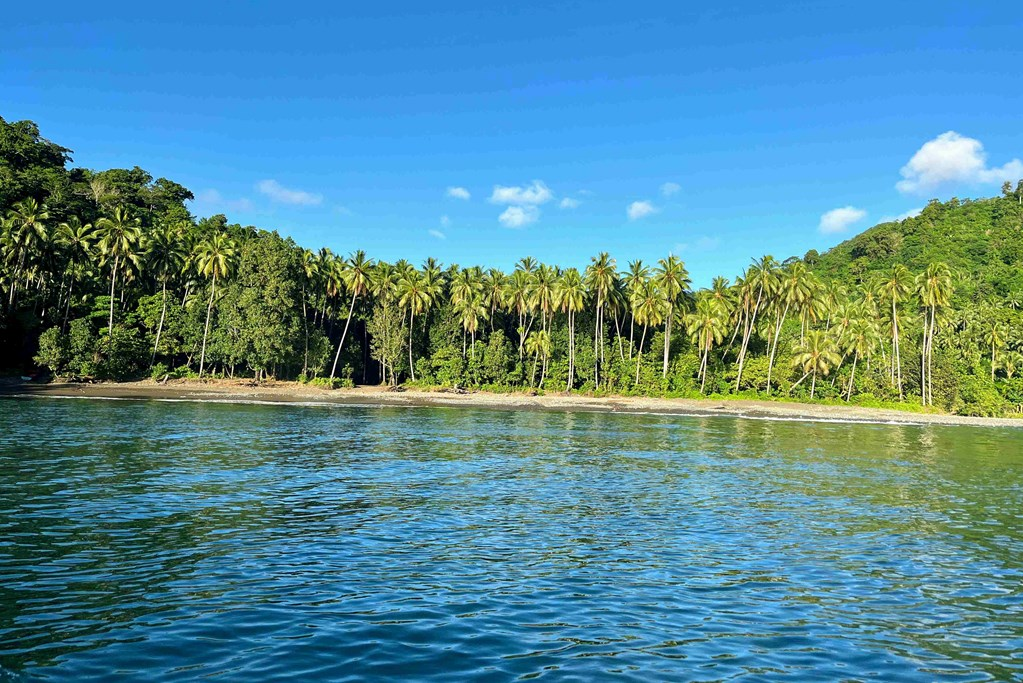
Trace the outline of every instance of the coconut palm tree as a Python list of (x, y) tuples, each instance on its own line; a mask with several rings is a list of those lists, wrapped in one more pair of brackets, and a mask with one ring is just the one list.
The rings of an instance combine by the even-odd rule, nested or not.
[(535, 376), (537, 366), (542, 357), (543, 363), (539, 386), (542, 387), (545, 377), (547, 365), (547, 361), (551, 352), (551, 340), (549, 332), (544, 329), (533, 331), (526, 340), (525, 345), (526, 353), (534, 356), (534, 361), (531, 376), (530, 387), (534, 386)]
[(871, 320), (862, 317), (854, 318), (841, 334), (839, 339), (845, 353), (854, 356), (846, 395), (847, 402), (851, 400), (858, 360), (862, 357), (869, 359), (877, 347), (877, 332), (875, 328), (876, 324)]
[(947, 265), (939, 262), (930, 264), (923, 273), (919, 274), (915, 280), (916, 290), (923, 314), (923, 332), (921, 362), (921, 392), (923, 405), (933, 405), (932, 377), (933, 357), (933, 341), (936, 333), (938, 312), (949, 305), (953, 290), (952, 273)]
[(576, 268), (568, 268), (556, 282), (555, 297), (556, 306), (566, 313), (569, 335), (569, 367), (566, 391), (571, 391), (574, 384), (575, 360), (575, 317), (577, 312), (583, 310), (587, 291), (582, 276)]
[(743, 337), (738, 356), (738, 369), (736, 383), (736, 392), (740, 388), (743, 371), (750, 341), (755, 329), (757, 317), (760, 312), (766, 296), (770, 296), (772, 288), (776, 285), (775, 272), (778, 266), (777, 261), (771, 255), (765, 255), (760, 260), (755, 260), (744, 276), (737, 283), (740, 287), (740, 299), (739, 316), (737, 324), (742, 327)]
[(517, 332), (519, 339), (519, 356), (521, 361), (524, 348), (524, 342), (531, 324), (527, 325), (526, 318), (527, 314), (531, 309), (530, 293), (532, 285), (532, 277), (530, 273), (522, 269), (517, 268), (510, 277), (505, 296), (506, 305), (515, 312), (518, 318)]
[(709, 355), (714, 343), (721, 343), (727, 331), (726, 315), (722, 306), (714, 299), (713, 294), (698, 297), (694, 311), (686, 316), (685, 321), (686, 327), (689, 331), (692, 342), (696, 344), (701, 357), (701, 362), (698, 375), (701, 381), (701, 395), (704, 391), (706, 380)]
[(647, 279), (640, 286), (634, 294), (631, 303), (633, 315), (638, 323), (644, 327), (637, 352), (635, 384), (638, 386), (643, 348), (648, 327), (660, 325), (667, 311), (667, 304), (654, 279)]
[(69, 316), (75, 281), (81, 264), (87, 262), (90, 257), (96, 238), (96, 231), (91, 223), (82, 223), (78, 217), (72, 216), (66, 221), (58, 225), (56, 241), (63, 249), (68, 260), (68, 266), (69, 284), (65, 312), (62, 327), (66, 327)]
[(483, 278), (483, 299), (484, 305), (489, 309), (489, 322), (491, 331), (494, 331), (494, 321), (498, 310), (503, 307), (506, 297), (506, 292), (509, 282), (509, 278), (500, 270), (496, 268), (490, 268)]
[(662, 377), (667, 378), (672, 327), (675, 314), (675, 309), (680, 297), (690, 289), (691, 281), (683, 261), (674, 255), (669, 256), (659, 260), (655, 273), (658, 288), (667, 305), (665, 326)]
[(898, 386), (900, 400), (904, 398), (901, 365), (899, 306), (908, 296), (911, 290), (912, 280), (908, 268), (901, 264), (897, 264), (887, 277), (879, 283), (879, 296), (890, 309), (890, 323), (892, 335), (892, 361), (890, 377)]
[(114, 316), (115, 290), (119, 268), (126, 264), (138, 265), (139, 259), (136, 250), (142, 236), (140, 219), (132, 215), (129, 209), (122, 207), (116, 207), (111, 216), (102, 218), (97, 221), (97, 227), (99, 234), (99, 247), (105, 261), (113, 257), (113, 266), (111, 272), (110, 304), (108, 329), (112, 339)]
[(9, 306), (13, 309), (18, 282), (31, 260), (39, 253), (48, 236), (46, 222), (50, 216), (47, 207), (38, 203), (35, 199), (29, 198), (19, 202), (13, 206), (4, 222), (4, 241), (9, 261), (14, 261), (14, 268), (11, 280)]
[(1003, 323), (996, 321), (990, 321), (986, 326), (984, 334), (984, 342), (990, 349), (991, 379), (994, 383), (997, 364), (997, 359), (1001, 351), (1006, 348), (1006, 342), (1008, 334), (1008, 328)]
[(185, 248), (185, 244), (181, 237), (182, 229), (178, 226), (159, 226), (144, 240), (145, 248), (145, 256), (148, 269), (153, 273), (161, 284), (162, 292), (161, 314), (157, 330), (151, 361), (151, 365), (155, 362), (166, 314), (167, 300), (167, 287), (171, 278), (178, 275), (183, 271), (188, 254)]
[(644, 265), (642, 260), (637, 260), (628, 263), (628, 270), (623, 279), (626, 302), (630, 311), (630, 334), (629, 336), (630, 344), (629, 359), (632, 355), (634, 346), (634, 338), (635, 316), (631, 314), (631, 302), (643, 286), (643, 284), (650, 276), (649, 268)]
[(207, 342), (212, 309), (215, 297), (217, 280), (227, 278), (233, 269), (237, 249), (237, 245), (227, 234), (218, 232), (197, 246), (196, 264), (200, 277), (211, 278), (211, 289), (208, 303), (200, 358), (199, 377), (201, 378), (204, 372), (205, 353)]
[(414, 330), (414, 323), (416, 315), (422, 315), (432, 303), (432, 295), (429, 290), (428, 284), (422, 274), (413, 267), (402, 265), (401, 269), (405, 272), (398, 281), (397, 286), (399, 298), (399, 306), (408, 310), (410, 315), (409, 324), (409, 352), (410, 374), (413, 383), (415, 378), (413, 352)]
[(345, 325), (332, 366), (330, 379), (333, 380), (335, 376), (337, 363), (349, 328), (357, 298), (366, 294), (369, 287), (372, 268), (372, 261), (366, 258), (364, 250), (356, 250), (348, 260), (343, 262), (341, 277), (344, 286), (351, 295), (350, 303)]
[(769, 354), (767, 385), (767, 392), (770, 396), (773, 366), (781, 331), (790, 310), (794, 307), (798, 307), (810, 297), (810, 287), (808, 283), (809, 272), (803, 262), (797, 261), (788, 265), (779, 273), (773, 276), (778, 279), (770, 288), (773, 295), (773, 307), (775, 315), (774, 333)]
[(615, 262), (607, 252), (600, 252), (597, 256), (591, 257), (591, 263), (585, 271), (585, 284), (593, 298), (596, 309), (594, 328), (594, 342), (595, 364), (594, 372), (595, 386), (599, 389), (600, 381), (600, 368), (604, 360), (604, 310), (617, 275)]
[(793, 365), (802, 369), (805, 374), (791, 387), (792, 391), (808, 377), (812, 375), (811, 393), (809, 398), (813, 399), (815, 395), (816, 381), (819, 373), (826, 376), (841, 362), (833, 337), (821, 330), (810, 330), (807, 334), (803, 345), (799, 347), (793, 360)]

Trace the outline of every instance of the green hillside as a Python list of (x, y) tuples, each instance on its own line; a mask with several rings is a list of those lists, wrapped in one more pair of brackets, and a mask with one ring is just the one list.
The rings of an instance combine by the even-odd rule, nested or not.
[(1023, 293), (1023, 206), (1018, 199), (1022, 188), (1011, 191), (1006, 187), (1002, 197), (973, 200), (952, 199), (943, 203), (933, 199), (917, 217), (879, 224), (838, 245), (818, 258), (811, 253), (805, 259), (814, 272), (823, 278), (850, 284), (868, 282), (872, 277), (888, 272), (897, 264), (903, 264), (913, 272), (920, 272), (930, 263), (943, 262), (949, 265), (957, 277), (955, 300), (964, 303), (1003, 298)]

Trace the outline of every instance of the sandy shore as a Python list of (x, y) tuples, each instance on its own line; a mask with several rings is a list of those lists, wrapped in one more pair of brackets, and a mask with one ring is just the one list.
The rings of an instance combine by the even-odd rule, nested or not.
[(38, 384), (12, 383), (0, 386), (0, 394), (28, 396), (237, 402), (314, 403), (346, 405), (471, 407), (486, 409), (652, 413), (705, 416), (709, 415), (797, 420), (991, 426), (1023, 428), (1023, 418), (982, 418), (836, 405), (822, 405), (749, 400), (671, 399), (636, 397), (592, 397), (573, 395), (532, 396), (527, 394), (459, 393), (414, 390), (390, 391), (381, 387), (362, 387), (332, 391), (289, 382), (271, 382), (255, 386), (248, 382), (224, 380), (205, 382), (179, 380), (162, 384), (149, 380), (135, 382), (87, 384)]

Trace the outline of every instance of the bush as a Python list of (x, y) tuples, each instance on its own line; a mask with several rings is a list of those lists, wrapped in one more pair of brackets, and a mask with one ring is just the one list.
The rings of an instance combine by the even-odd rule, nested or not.
[(170, 374), (170, 370), (163, 362), (155, 364), (151, 369), (150, 374), (151, 379), (158, 381), (162, 380)]
[(61, 333), (60, 328), (54, 327), (43, 332), (39, 340), (39, 350), (34, 359), (37, 364), (43, 367), (49, 368), (54, 375), (62, 375), (67, 365), (70, 355), (70, 345), (68, 336)]

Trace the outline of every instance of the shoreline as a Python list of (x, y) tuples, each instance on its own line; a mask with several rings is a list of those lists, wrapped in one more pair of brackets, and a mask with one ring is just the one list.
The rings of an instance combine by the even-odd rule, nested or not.
[(848, 405), (833, 405), (767, 401), (633, 397), (599, 397), (559, 394), (536, 396), (524, 394), (477, 392), (461, 393), (413, 389), (393, 391), (377, 386), (330, 390), (291, 382), (271, 382), (255, 385), (245, 380), (175, 380), (162, 384), (149, 379), (133, 382), (84, 384), (62, 383), (45, 384), (15, 383), (0, 385), (0, 396), (253, 403), (401, 407), (444, 407), (501, 410), (532, 410), (558, 412), (595, 412), (673, 415), (703, 417), (713, 416), (800, 421), (926, 425), (1006, 427), (1023, 428), (1023, 418), (989, 418), (913, 412)]

